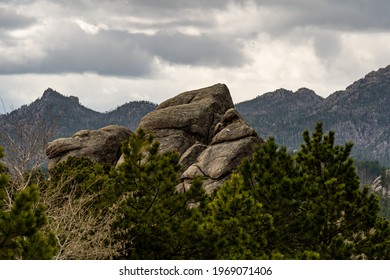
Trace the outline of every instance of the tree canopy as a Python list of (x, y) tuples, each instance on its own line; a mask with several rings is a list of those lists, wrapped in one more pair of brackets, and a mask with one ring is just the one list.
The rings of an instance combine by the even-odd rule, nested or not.
[[(343, 146), (334, 146), (334, 132), (323, 133), (322, 124), (318, 123), (312, 135), (307, 130), (303, 134), (304, 142), (298, 152), (294, 155), (287, 153), (286, 148), (277, 146), (273, 138), (269, 139), (263, 146), (257, 148), (251, 158), (245, 160), (232, 177), (218, 192), (211, 203), (221, 205), (225, 203), (229, 209), (224, 211), (224, 215), (214, 219), (213, 223), (220, 221), (227, 223), (231, 218), (230, 214), (234, 209), (247, 210), (248, 214), (237, 217), (236, 226), (232, 228), (228, 223), (220, 232), (233, 231), (240, 227), (240, 233), (233, 244), (233, 251), (237, 251), (236, 258), (256, 257), (297, 259), (308, 258), (333, 259), (350, 259), (361, 258), (376, 259), (389, 258), (390, 233), (389, 223), (380, 217), (377, 197), (369, 193), (367, 188), (359, 189), (359, 179), (350, 155), (353, 144), (348, 143)], [(252, 227), (253, 223), (247, 224), (251, 217), (267, 217), (271, 217), (260, 225)], [(231, 200), (238, 195), (242, 198), (240, 202), (227, 205), (227, 201)], [(247, 238), (252, 241), (250, 247), (252, 251), (248, 253), (246, 243)], [(221, 211), (215, 207), (210, 207), (212, 216)], [(228, 239), (229, 234), (220, 234), (220, 239)], [(227, 197), (223, 197), (223, 193), (233, 193)], [(244, 197), (250, 197), (250, 207), (247, 201)], [(249, 209), (256, 209), (253, 214)], [(256, 218), (257, 223), (262, 219)], [(269, 230), (264, 229), (265, 224)]]
[(196, 223), (191, 205), (205, 198), (205, 194), (200, 185), (196, 182), (187, 190), (177, 189), (180, 182), (179, 175), (180, 166), (178, 162), (180, 158), (176, 152), (158, 153), (159, 144), (151, 135), (146, 135), (144, 130), (140, 130), (131, 136), (128, 143), (124, 145), (123, 150), (124, 161), (117, 169), (112, 171), (111, 175), (114, 179), (113, 190), (116, 194), (116, 201), (118, 212), (117, 218), (112, 225), (116, 240), (122, 243), (120, 258), (141, 259), (180, 259), (191, 258), (192, 251), (191, 246), (191, 230)]
[[(335, 132), (324, 133), (320, 122), (312, 133), (304, 130), (302, 147), (294, 154), (288, 152), (285, 147), (279, 147), (272, 138), (254, 149), (252, 156), (244, 160), (225, 183), (211, 195), (206, 195), (202, 186), (202, 178), (196, 178), (190, 188), (183, 188), (180, 182), (179, 155), (175, 152), (160, 152), (158, 140), (139, 129), (123, 146), (123, 162), (117, 167), (102, 166), (87, 159), (71, 158), (57, 167), (51, 174), (50, 179), (31, 180), (32, 184), (17, 193), (10, 199), (7, 190), (10, 179), (5, 173), (4, 167), (0, 164), (0, 259), (47, 259), (55, 257), (62, 259), (390, 259), (390, 226), (388, 221), (380, 217), (378, 198), (366, 188), (361, 188), (354, 163), (351, 157), (352, 144), (335, 145)], [(0, 149), (0, 158), (4, 155)]]

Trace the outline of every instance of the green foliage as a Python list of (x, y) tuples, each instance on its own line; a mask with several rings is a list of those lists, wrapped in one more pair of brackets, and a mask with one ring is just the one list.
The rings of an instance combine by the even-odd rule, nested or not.
[(208, 250), (213, 251), (215, 255), (211, 257), (217, 259), (247, 259), (266, 258), (265, 254), (269, 238), (274, 232), (272, 223), (273, 221), (272, 216), (265, 212), (262, 205), (257, 201), (248, 189), (243, 188), (243, 184), (244, 180), (240, 174), (233, 174), (231, 179), (226, 182), (222, 188), (213, 194), (210, 202), (208, 203), (203, 224), (203, 230), (207, 232), (207, 239), (210, 241)]
[[(350, 158), (352, 144), (348, 143), (344, 146), (334, 146), (334, 132), (323, 133), (321, 124), (317, 124), (314, 133), (310, 136), (308, 130), (303, 133), (304, 141), (300, 150), (295, 156), (289, 155), (284, 147), (279, 148), (272, 138), (254, 152), (253, 157), (243, 162), (236, 173), (214, 196), (214, 200), (210, 203), (212, 224), (222, 242), (227, 241), (222, 247), (222, 258), (270, 258), (305, 259), (310, 258), (335, 259), (367, 258), (372, 259), (389, 258), (389, 244), (390, 238), (389, 223), (378, 216), (379, 207), (376, 197), (368, 193), (368, 189), (359, 190), (359, 182), (353, 162)], [(237, 237), (230, 239), (229, 234)], [(229, 253), (223, 252), (223, 246)], [(252, 242), (248, 245), (247, 240)]]
[(94, 162), (87, 158), (79, 158), (71, 157), (64, 162), (58, 164), (50, 173), (50, 179), (55, 182), (61, 182), (65, 183), (64, 191), (72, 189), (72, 186), (77, 185), (80, 192), (82, 192), (86, 189), (83, 188), (89, 188), (89, 192), (95, 192), (99, 190), (102, 186), (98, 184), (88, 184), (88, 182), (95, 182), (97, 175), (108, 174), (109, 167), (99, 165), (98, 163)]
[(384, 168), (383, 168), (381, 172), (381, 178), (383, 186), (389, 189), (390, 189), (390, 175), (389, 171)]
[(129, 142), (123, 147), (124, 161), (111, 175), (114, 179), (113, 192), (118, 198), (117, 206), (118, 212), (118, 218), (113, 224), (113, 229), (116, 233), (116, 241), (124, 244), (121, 253), (121, 258), (140, 259), (163, 259), (190, 258), (191, 251), (189, 247), (190, 232), (193, 227), (194, 210), (190, 206), (205, 198), (202, 188), (197, 183), (188, 190), (182, 191), (176, 189), (180, 182), (178, 175), (180, 167), (178, 163), (179, 158), (178, 154), (174, 152), (158, 153), (159, 145), (152, 136), (146, 135), (144, 131), (140, 130), (131, 136)]
[(380, 216), (388, 220), (390, 220), (390, 197), (386, 196), (382, 194), (378, 194), (379, 201), (380, 205)]
[(385, 169), (384, 167), (380, 165), (378, 161), (355, 161), (355, 165), (357, 170), (358, 175), (361, 181), (361, 184), (370, 184), (379, 176), (380, 176)]
[(1, 160), (4, 156), (3, 148), (0, 145), (0, 209), (3, 209), (4, 205), (4, 201), (6, 196), (6, 189), (5, 189), (9, 182), (9, 178), (5, 173), (5, 167), (2, 165)]
[[(93, 200), (94, 208), (99, 209), (112, 205), (113, 201), (109, 201), (107, 196), (103, 197), (103, 193), (107, 192), (110, 179), (109, 177), (110, 167), (108, 166), (103, 166), (87, 158), (79, 158), (71, 157), (65, 161), (58, 164), (50, 173), (50, 180), (42, 182), (41, 187), (46, 193), (46, 197), (55, 193), (57, 200), (51, 203), (60, 204), (66, 202), (71, 197), (75, 200), (87, 195), (94, 195), (98, 196)], [(58, 195), (59, 191), (62, 195)]]
[[(196, 178), (190, 187), (184, 188), (180, 181), (179, 155), (175, 152), (159, 153), (159, 143), (151, 136), (140, 130), (133, 134), (123, 148), (123, 163), (116, 168), (103, 167), (87, 159), (71, 158), (53, 170), (49, 181), (39, 174), (33, 177), (32, 182), (39, 183), (45, 195), (44, 201), (48, 203), (52, 226), (57, 229), (55, 239), (52, 234), (46, 234), (40, 229), (47, 224), (45, 209), (39, 201), (39, 194), (36, 185), (29, 186), (15, 196), (11, 207), (5, 208), (6, 189), (9, 179), (4, 173), (4, 169), (0, 164), (0, 258), (51, 258), (56, 252), (56, 241), (60, 244), (64, 258), (90, 258), (94, 256), (101, 258), (136, 259), (369, 259), (390, 259), (390, 231), (389, 222), (379, 217), (379, 200), (365, 188), (360, 188), (355, 166), (351, 158), (352, 144), (336, 146), (334, 132), (324, 133), (321, 124), (317, 124), (311, 136), (307, 130), (303, 134), (304, 143), (295, 155), (288, 153), (285, 147), (279, 147), (273, 138), (255, 149), (252, 157), (245, 160), (219, 190), (208, 196), (203, 191), (201, 178)], [(104, 254), (98, 254), (103, 250), (110, 251)]]
[(381, 182), (383, 190), (385, 190), (385, 193), (381, 192), (378, 193), (378, 197), (380, 202), (380, 215), (385, 218), (385, 219), (390, 220), (390, 198), (389, 194), (390, 190), (390, 171), (383, 168), (381, 174)]
[[(51, 259), (55, 255), (57, 250), (55, 237), (52, 233), (46, 234), (40, 231), (47, 221), (45, 213), (45, 207), (38, 203), (39, 197), (38, 187), (35, 185), (28, 186), (17, 193), (14, 199), (7, 208), (3, 200), (6, 200), (6, 188), (9, 180), (3, 172), (3, 168), (0, 164), (0, 198), (1, 202), (0, 207), (0, 259)], [(0, 149), (0, 159), (3, 156), (2, 149)]]
[(107, 194), (110, 193), (110, 184), (111, 180), (109, 174), (110, 168), (94, 162), (87, 158), (77, 158), (72, 157), (57, 165), (54, 169), (50, 170), (50, 180), (41, 180), (40, 187), (42, 196), (42, 200), (47, 206), (47, 213), (49, 217), (49, 223), (46, 228), (54, 233), (58, 242), (60, 249), (57, 255), (57, 259), (112, 259), (116, 251), (111, 245), (111, 241), (110, 226), (113, 219), (110, 209), (114, 203)]
[(379, 211), (380, 216), (390, 221), (390, 198), (388, 195), (388, 190), (390, 190), (390, 177), (387, 173), (387, 168), (382, 166), (376, 161), (357, 161), (355, 164), (357, 168), (357, 172), (361, 181), (361, 185), (365, 184), (372, 185), (375, 180), (380, 176), (380, 184), (382, 188), (379, 191), (371, 190), (378, 196), (380, 208), (380, 213)]
[(252, 194), (257, 202), (262, 204), (265, 212), (273, 217), (273, 225), (275, 230), (270, 239), (267, 250), (267, 254), (271, 259), (273, 254), (278, 254), (282, 251), (284, 256), (294, 255), (296, 251), (304, 251), (306, 247), (300, 240), (302, 237), (296, 231), (302, 220), (300, 213), (300, 209), (299, 198), (302, 194), (301, 182), (295, 164), (291, 155), (287, 153), (286, 148), (279, 149), (272, 137), (265, 144), (254, 152), (252, 159), (245, 160), (239, 170), (243, 174), (244, 182), (244, 188), (247, 188)]
[[(356, 173), (354, 165), (350, 155), (352, 148), (352, 144), (348, 143), (344, 146), (335, 146), (334, 132), (330, 132), (325, 136), (322, 130), (322, 123), (316, 125), (315, 131), (310, 138), (308, 130), (303, 133), (304, 143), (296, 156), (296, 162), (299, 169), (300, 177), (305, 178), (303, 187), (309, 191), (303, 208), (310, 218), (305, 225), (307, 230), (314, 234), (309, 240), (311, 244), (309, 248), (320, 253), (322, 258), (331, 259), (342, 259), (358, 257), (363, 257), (372, 259), (379, 258), (388, 258), (389, 227), (388, 223), (384, 222), (378, 215), (379, 209), (378, 201), (374, 195), (370, 195), (367, 188), (359, 189), (359, 179)], [(383, 228), (382, 233), (377, 229)], [(377, 246), (376, 250), (370, 249)]]
[(292, 156), (286, 152), (285, 148), (279, 149), (271, 137), (265, 144), (257, 148), (251, 158), (244, 160), (234, 175), (213, 196), (209, 206), (210, 210), (208, 221), (210, 228), (214, 228), (214, 234), (217, 234), (217, 258), (238, 259), (288, 259), (295, 258), (314, 259), (319, 258), (319, 253), (308, 250), (305, 238), (310, 234), (300, 229), (306, 215), (300, 212), (301, 205), (299, 200), (304, 191), (301, 187), (302, 180), (298, 175), (298, 170)]

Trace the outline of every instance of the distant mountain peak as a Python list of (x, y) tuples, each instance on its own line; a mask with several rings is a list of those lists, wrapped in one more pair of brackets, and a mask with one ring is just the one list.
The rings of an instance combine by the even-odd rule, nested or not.
[(282, 95), (286, 95), (293, 94), (293, 91), (283, 88), (280, 88), (278, 89), (273, 92), (271, 92), (271, 94)]
[(279, 89), (273, 92), (268, 92), (253, 99), (236, 105), (241, 114), (256, 131), (263, 137), (275, 136), (278, 142), (292, 150), (299, 148), (302, 140), (301, 134), (303, 130), (313, 128), (316, 122), (322, 122), (325, 130), (335, 131), (337, 135), (337, 144), (352, 141), (354, 145), (353, 156), (358, 159), (377, 160), (382, 164), (390, 166), (390, 112), (389, 108), (390, 104), (390, 65), (376, 71), (372, 71), (343, 90), (337, 91), (325, 98), (319, 96), (309, 89), (302, 88), (293, 93), (284, 89)]
[(49, 87), (49, 88), (45, 90), (42, 97), (43, 99), (48, 98), (55, 96), (63, 96), (63, 95)]
[(3, 123), (15, 120), (22, 120), (22, 122), (27, 122), (29, 116), (43, 117), (45, 122), (54, 122), (56, 127), (56, 133), (55, 138), (68, 137), (78, 131), (86, 129), (97, 129), (109, 125), (121, 125), (129, 128), (134, 131), (141, 118), (148, 113), (155, 109), (156, 105), (150, 102), (144, 101), (133, 101), (125, 104), (110, 112), (102, 113), (92, 110), (79, 103), (79, 98), (75, 96), (66, 96), (49, 87), (44, 91), (42, 95), (29, 105), (24, 105), (18, 109), (14, 110), (6, 115), (0, 115), (0, 128)]
[(74, 96), (66, 96), (49, 87), (49, 88), (45, 90), (42, 96), (41, 100), (45, 101), (54, 101), (59, 100), (59, 99), (64, 101), (67, 100), (74, 104), (80, 104), (79, 99), (78, 97)]
[(300, 88), (294, 93), (300, 95), (302, 94), (303, 95), (317, 95), (314, 91), (308, 88), (304, 87)]
[(74, 96), (69, 96), (69, 99), (73, 102), (77, 104), (80, 104), (79, 99), (78, 97)]
[(321, 101), (323, 98), (319, 96), (312, 90), (308, 88), (304, 87), (301, 88), (294, 92), (290, 90), (283, 88), (278, 89), (272, 92), (265, 93), (265, 94), (257, 97), (257, 99), (266, 100), (267, 100), (267, 102), (273, 101), (288, 102), (299, 102), (304, 100)]
[[(296, 96), (301, 96), (306, 95), (315, 96), (319, 97), (314, 91), (306, 87), (301, 87), (303, 88), (300, 88), (296, 91), (289, 90), (284, 88), (280, 88), (272, 92), (268, 92), (263, 95), (278, 96), (282, 97), (289, 96), (291, 97)], [(262, 95), (258, 96), (259, 97)]]
[(386, 66), (388, 67), (381, 68), (376, 71), (373, 71), (367, 74), (364, 78), (364, 79), (368, 79), (372, 77), (383, 76), (390, 76), (390, 65)]
[(352, 90), (352, 91), (358, 89), (363, 86), (368, 85), (375, 83), (380, 83), (384, 84), (385, 83), (389, 83), (390, 79), (390, 65), (386, 66), (388, 67), (381, 68), (376, 71), (373, 71), (369, 73), (362, 78), (358, 80), (346, 88), (347, 91)]

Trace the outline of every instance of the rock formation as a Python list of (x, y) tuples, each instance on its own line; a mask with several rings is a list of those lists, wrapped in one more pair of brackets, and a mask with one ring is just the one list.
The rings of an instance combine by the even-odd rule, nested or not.
[(224, 84), (217, 84), (213, 86), (196, 90), (185, 92), (160, 104), (156, 110), (146, 115), (141, 121), (138, 127), (152, 133), (161, 144), (160, 151), (175, 150), (181, 155), (180, 162), (184, 168), (181, 177), (183, 185), (186, 189), (195, 176), (204, 176), (204, 184), (206, 191), (210, 192), (222, 184), (243, 159), (251, 153), (254, 145), (263, 142), (253, 129), (248, 126), (235, 108), (228, 89)]
[(59, 163), (64, 161), (71, 157), (86, 157), (101, 164), (108, 164), (115, 165), (118, 161), (121, 155), (121, 148), (122, 142), (128, 139), (132, 132), (128, 129), (121, 126), (112, 125), (96, 130), (83, 130), (76, 133), (71, 138), (63, 138), (57, 139), (49, 143), (46, 152), (47, 156), (49, 159), (49, 170)]
[(197, 142), (208, 144), (213, 136), (213, 130), (221, 117), (227, 110), (234, 107), (234, 105), (226, 85), (215, 85), (215, 86), (187, 92), (181, 94), (160, 104), (155, 110), (148, 114), (143, 118), (138, 126), (155, 135), (160, 142), (162, 150), (167, 150), (169, 149), (177, 151), (182, 154)]
[[(195, 176), (203, 176), (205, 189), (209, 193), (223, 183), (227, 179), (243, 158), (251, 154), (254, 145), (264, 142), (256, 133), (243, 119), (235, 108), (228, 89), (224, 84), (217, 84), (213, 86), (196, 90), (185, 92), (160, 104), (156, 109), (145, 116), (137, 126), (154, 135), (160, 143), (160, 152), (174, 150), (180, 154), (180, 164), (184, 167), (181, 175), (182, 183), (180, 187), (188, 188)], [(118, 165), (121, 163), (120, 156), (121, 143), (130, 136), (131, 131), (121, 126), (109, 126), (98, 130), (84, 130), (76, 133), (70, 138), (63, 138), (50, 142), (46, 153), (49, 159), (49, 169), (70, 157), (87, 157), (96, 162)]]

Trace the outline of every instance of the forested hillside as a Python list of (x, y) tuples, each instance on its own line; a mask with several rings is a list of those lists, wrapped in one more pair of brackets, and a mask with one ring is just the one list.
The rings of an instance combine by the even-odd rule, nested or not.
[(82, 105), (77, 97), (71, 96), (67, 97), (50, 88), (44, 92), (42, 97), (29, 104), (17, 109), (6, 115), (0, 115), (0, 128), (4, 131), (10, 131), (15, 130), (15, 127), (27, 123), (31, 123), (30, 126), (39, 123), (40, 126), (44, 126), (53, 130), (52, 139), (62, 137), (68, 137), (78, 131), (86, 129), (97, 129), (111, 124), (122, 125), (132, 130), (137, 126), (142, 117), (154, 109), (156, 105), (146, 101), (137, 101), (129, 102), (118, 107), (115, 110), (104, 113), (94, 111)]
[[(350, 141), (354, 143), (353, 155), (356, 159), (366, 161), (376, 161), (385, 166), (390, 166), (390, 111), (386, 108), (390, 107), (390, 66), (370, 73), (343, 90), (335, 92), (325, 99), (317, 95), (313, 91), (306, 88), (302, 88), (295, 92), (283, 89), (261, 95), (252, 100), (236, 104), (237, 109), (248, 123), (264, 140), (273, 135), (279, 144), (284, 145), (291, 151), (299, 148), (301, 131), (309, 129), (317, 122), (323, 122), (325, 130), (334, 130), (338, 136), (338, 144)], [(28, 123), (30, 127), (37, 123), (53, 131), (52, 138), (67, 137), (80, 130), (87, 129), (97, 129), (112, 124), (121, 125), (134, 130), (143, 116), (155, 109), (157, 105), (144, 101), (130, 102), (120, 106), (111, 112), (103, 113), (96, 112), (81, 105), (77, 97), (66, 97), (51, 89), (47, 89), (41, 98), (6, 115), (0, 115), (0, 128), (4, 131), (15, 131), (15, 126)]]
[[(309, 114), (314, 107), (323, 100), (323, 98), (315, 94), (315, 92), (306, 88), (302, 88), (295, 92), (284, 89), (279, 89), (273, 92), (266, 93), (254, 99), (237, 104), (236, 107), (252, 127), (265, 139), (271, 136), (275, 138), (278, 143), (282, 143), (290, 148), (296, 148), (296, 144), (300, 143), (301, 137), (298, 125), (291, 125), (291, 121), (298, 118), (303, 115)], [(284, 127), (285, 131), (281, 131)]]
[(262, 95), (255, 99), (237, 104), (237, 108), (252, 127), (264, 138), (274, 136), (277, 142), (288, 147), (292, 151), (298, 149), (300, 144), (300, 134), (302, 130), (311, 128), (315, 122), (323, 122), (325, 130), (334, 130), (338, 136), (338, 143), (354, 142), (353, 156), (358, 160), (378, 160), (382, 165), (390, 166), (390, 109), (390, 66), (368, 74), (348, 87), (344, 90), (338, 91), (323, 99), (310, 90), (299, 90), (295, 93), (283, 89)]

